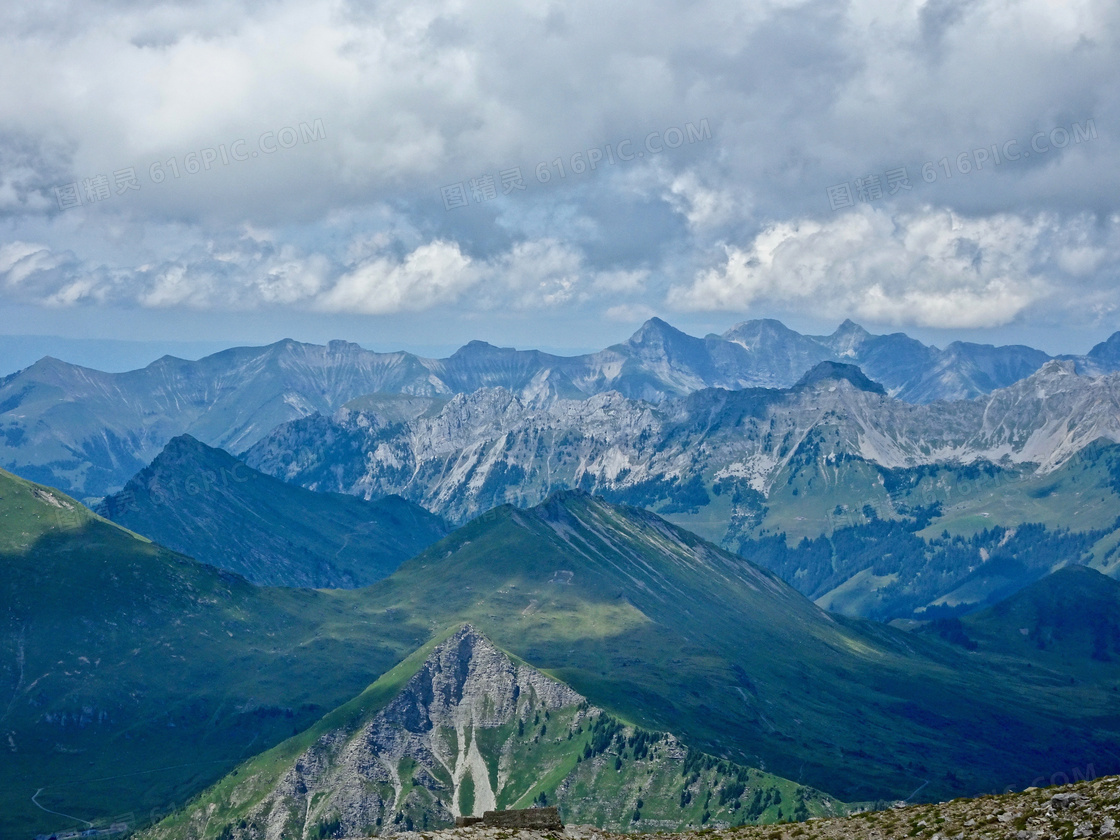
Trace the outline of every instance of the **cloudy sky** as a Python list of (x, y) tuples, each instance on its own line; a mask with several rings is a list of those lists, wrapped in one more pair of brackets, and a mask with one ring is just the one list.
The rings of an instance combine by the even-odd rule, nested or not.
[(0, 7), (0, 333), (150, 340), (260, 343), (287, 336), (314, 341), (345, 337), (375, 349), (440, 350), (478, 337), (499, 344), (582, 351), (622, 340), (651, 314), (700, 335), (752, 317), (776, 317), (805, 332), (830, 332), (847, 316), (876, 331), (902, 330), (940, 345), (956, 338), (1033, 344), (1051, 351), (1081, 352), (1120, 327), (1120, 5), (1113, 0), (907, 0), (601, 3), (283, 0), (202, 2), (15, 0)]

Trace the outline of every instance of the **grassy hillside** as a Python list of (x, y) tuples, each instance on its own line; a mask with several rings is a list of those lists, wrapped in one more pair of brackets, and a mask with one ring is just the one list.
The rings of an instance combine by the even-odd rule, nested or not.
[(922, 796), (940, 797), (994, 789), (1093, 760), (1102, 773), (1120, 751), (1120, 722), (1115, 718), (1116, 674), (1106, 668), (1077, 682), (1017, 657), (987, 655), (878, 625), (829, 616), (770, 574), (648, 513), (576, 494), (563, 494), (532, 510), (497, 509), (432, 546), (371, 588), (346, 591), (269, 590), (161, 548), (94, 516), (58, 493), (0, 473), (0, 514), (5, 542), (0, 553), (0, 678), (7, 694), (1, 725), (12, 740), (0, 773), (0, 836), (68, 827), (65, 819), (39, 811), (31, 797), (45, 808), (89, 820), (180, 804), (248, 757), (279, 743), (338, 706), (447, 627), (468, 620), (503, 648), (553, 675), (620, 720), (651, 731), (672, 731), (694, 749), (808, 784), (846, 802), (906, 795), (923, 784)]
[(1065, 564), (1087, 564), (1113, 575), (1120, 569), (1120, 446), (1099, 441), (1085, 448), (1056, 472), (1038, 476), (1030, 466), (1009, 466), (984, 463), (885, 469), (862, 459), (834, 454), (826, 433), (819, 430), (807, 439), (766, 498), (735, 478), (712, 481), (710, 505), (668, 515), (672, 521), (725, 542), (748, 558), (772, 570), (823, 607), (840, 613), (880, 619), (961, 615), (995, 603)]
[(395, 495), (371, 502), (341, 494), (311, 492), (257, 472), (222, 450), (208, 447), (186, 434), (172, 439), (156, 459), (130, 481), (121, 492), (105, 499), (96, 509), (106, 517), (165, 546), (215, 566), (239, 573), (259, 585), (349, 588), (367, 585), (390, 574), (399, 564), (447, 534), (449, 527), (438, 517)]
[(44, 808), (92, 821), (131, 811), (136, 819), (185, 799), (247, 757), (303, 728), (398, 661), (400, 648), (424, 639), (389, 642), (368, 630), (345, 606), (324, 592), (256, 588), (242, 578), (175, 554), (105, 521), (63, 494), (0, 472), (0, 727), (4, 734), (4, 759), (0, 764), (0, 837), (15, 837), (82, 825), (37, 808), (31, 796)]
[(991, 608), (965, 618), (959, 623), (965, 634), (980, 649), (1004, 655), (1025, 658), (1090, 679), (1095, 671), (1116, 669), (1120, 660), (1120, 583), (1088, 567), (1070, 566), (1058, 571)]

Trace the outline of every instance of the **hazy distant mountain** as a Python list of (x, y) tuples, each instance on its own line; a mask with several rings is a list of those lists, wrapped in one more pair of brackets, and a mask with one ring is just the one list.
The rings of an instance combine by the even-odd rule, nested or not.
[(212, 565), (239, 573), (258, 585), (349, 588), (368, 585), (387, 576), (404, 561), (446, 535), (449, 529), (440, 518), (395, 495), (368, 502), (349, 495), (315, 493), (257, 472), (224, 451), (208, 447), (186, 434), (172, 439), (152, 463), (127, 483), (123, 490), (98, 504), (96, 512), (165, 546)]
[(43, 335), (0, 335), (0, 378), (29, 366), (46, 356), (52, 356), (74, 364), (106, 371), (123, 372), (141, 367), (164, 355), (170, 354), (187, 358), (199, 358), (204, 355), (221, 351), (229, 346), (228, 342), (202, 341), (103, 339), (80, 339)]
[(1096, 370), (1109, 371), (1120, 369), (1120, 332), (1113, 334), (1109, 339), (1094, 346), (1084, 358), (1084, 363)]
[[(0, 466), (91, 499), (119, 490), (129, 478), (149, 463), (170, 439), (183, 433), (236, 454), (245, 451), (279, 424), (317, 413), (332, 414), (348, 401), (375, 392), (446, 399), (486, 388), (503, 387), (525, 402), (544, 407), (559, 399), (579, 399), (612, 391), (656, 404), (708, 388), (791, 387), (819, 361), (854, 363), (895, 397), (914, 403), (974, 397), (1011, 384), (1034, 372), (1050, 357), (1029, 348), (956, 343), (941, 351), (901, 335), (873, 336), (849, 321), (826, 337), (803, 336), (774, 321), (746, 321), (720, 336), (692, 337), (654, 317), (625, 342), (588, 355), (565, 357), (471, 342), (446, 359), (426, 359), (407, 353), (375, 353), (341, 340), (322, 347), (285, 340), (269, 346), (233, 348), (192, 362), (167, 356), (140, 370), (112, 375), (47, 358), (0, 380)], [(1120, 368), (1119, 338), (1115, 336), (1085, 356), (1070, 359), (1081, 373), (1102, 373)]]
[[(844, 322), (833, 335), (815, 339), (835, 354), (835, 358), (858, 365), (870, 378), (883, 384), (893, 396), (908, 402), (927, 403), (939, 400), (969, 399), (1012, 384), (1034, 373), (1051, 357), (1042, 351), (1023, 346), (995, 346), (954, 341), (943, 350), (923, 344), (901, 333), (882, 336), (872, 335), (849, 320)], [(1100, 366), (1093, 371), (1099, 373), (1120, 368)]]
[(192, 362), (165, 356), (142, 370), (109, 375), (46, 358), (0, 382), (0, 433), (5, 437), (0, 462), (18, 473), (92, 497), (116, 490), (152, 460), (170, 439), (185, 432), (208, 444), (234, 451), (248, 446), (279, 423), (320, 411), (332, 411), (349, 399), (373, 391), (396, 388), (415, 379), (411, 358), (404, 354), (371, 354), (352, 344), (332, 342), (327, 348), (286, 341), (263, 348), (235, 348)]

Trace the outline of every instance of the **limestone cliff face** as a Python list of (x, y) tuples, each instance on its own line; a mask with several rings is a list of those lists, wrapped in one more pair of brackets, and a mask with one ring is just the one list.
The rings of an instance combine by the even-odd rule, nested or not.
[(890, 468), (983, 461), (1033, 465), (1040, 474), (1055, 470), (1095, 440), (1120, 442), (1120, 374), (1098, 377), (1078, 376), (1073, 362), (1052, 361), (1028, 378), (974, 400), (915, 405), (890, 398), (853, 368), (829, 364), (807, 376), (803, 384), (786, 391), (705, 391), (654, 405), (613, 393), (539, 404), (497, 387), (457, 396), (435, 412), (400, 423), (383, 420), (384, 407), (340, 411), (331, 419), (320, 417), (280, 425), (245, 454), (246, 462), (263, 472), (315, 490), (344, 492), (372, 499), (394, 492), (454, 521), (463, 522), (499, 504), (536, 505), (555, 490), (576, 487), (599, 493), (630, 493), (635, 504), (662, 497), (692, 479), (739, 479), (766, 497), (807, 440), (818, 435), (831, 452)]

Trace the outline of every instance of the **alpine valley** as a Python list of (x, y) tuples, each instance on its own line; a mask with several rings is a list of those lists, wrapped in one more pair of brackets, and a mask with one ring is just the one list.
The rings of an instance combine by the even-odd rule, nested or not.
[(1120, 333), (1082, 357), (1054, 358), (1026, 347), (926, 346), (903, 335), (873, 336), (847, 321), (833, 336), (802, 336), (773, 321), (745, 322), (720, 336), (690, 337), (654, 318), (626, 342), (586, 356), (564, 357), (472, 343), (446, 360), (373, 353), (343, 342), (230, 349), (195, 362), (164, 358), (139, 371), (113, 375), (45, 359), (0, 381), (0, 734), (0, 837), (30, 838), (43, 831), (98, 830), (117, 823), (152, 840), (310, 840), (436, 830), (487, 809), (556, 805), (565, 820), (617, 831), (671, 831), (840, 816), (893, 800), (936, 801), (1016, 788), (1078, 768), (1120, 774)]

